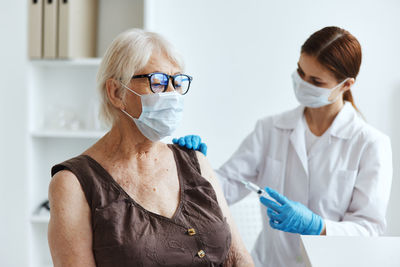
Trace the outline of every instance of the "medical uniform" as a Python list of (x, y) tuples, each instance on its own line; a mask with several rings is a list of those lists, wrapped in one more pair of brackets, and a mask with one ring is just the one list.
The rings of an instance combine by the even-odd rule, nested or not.
[[(247, 196), (249, 192), (237, 179), (246, 179), (263, 187), (269, 186), (293, 201), (300, 202), (324, 219), (327, 236), (369, 236), (382, 234), (386, 226), (385, 216), (390, 192), (392, 177), (392, 157), (390, 139), (363, 121), (350, 103), (346, 102), (344, 106), (337, 116), (328, 130), (320, 137), (313, 136), (306, 132), (307, 128), (304, 117), (304, 105), (280, 115), (265, 118), (258, 121), (254, 130), (242, 143), (236, 152), (217, 172), (228, 203), (232, 204)], [(263, 227), (252, 252), (256, 266), (284, 267), (305, 266), (301, 255), (299, 235), (276, 230), (270, 227), (265, 205), (260, 205), (263, 221)]]

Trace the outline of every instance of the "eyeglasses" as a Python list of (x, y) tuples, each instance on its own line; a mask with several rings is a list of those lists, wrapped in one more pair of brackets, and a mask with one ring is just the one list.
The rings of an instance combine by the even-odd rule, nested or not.
[(169, 81), (172, 78), (172, 84), (176, 92), (180, 94), (185, 95), (188, 91), (190, 87), (191, 82), (193, 78), (191, 76), (184, 74), (170, 75), (163, 73), (156, 72), (154, 73), (140, 75), (136, 75), (132, 76), (132, 79), (143, 78), (148, 78), (151, 91), (154, 93), (161, 93), (166, 91), (168, 87)]

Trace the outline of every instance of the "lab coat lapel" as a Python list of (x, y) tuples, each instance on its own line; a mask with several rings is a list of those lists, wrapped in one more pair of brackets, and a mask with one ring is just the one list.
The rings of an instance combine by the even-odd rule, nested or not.
[(305, 143), (305, 130), (300, 118), (296, 126), (290, 136), (290, 140), (293, 147), (297, 154), (299, 159), (300, 159), (301, 163), (306, 174), (308, 177), (308, 160)]
[(302, 117), (304, 113), (304, 106), (300, 106), (295, 109), (284, 113), (275, 121), (275, 127), (285, 130), (291, 131), (289, 138), (290, 142), (294, 149), (302, 165), (306, 175), (308, 176), (308, 162), (305, 144), (305, 130), (302, 121)]

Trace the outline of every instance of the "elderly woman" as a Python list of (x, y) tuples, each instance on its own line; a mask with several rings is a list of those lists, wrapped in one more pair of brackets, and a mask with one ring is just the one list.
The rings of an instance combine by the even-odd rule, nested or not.
[(252, 260), (240, 238), (212, 169), (202, 154), (159, 142), (164, 137), (170, 135), (177, 126), (182, 117), (184, 96), (188, 91), (192, 77), (182, 73), (183, 64), (168, 42), (157, 34), (134, 29), (121, 34), (115, 39), (105, 54), (98, 73), (98, 86), (102, 100), (102, 115), (112, 126), (110, 131), (94, 145), (80, 155), (53, 167), (49, 193), (51, 212), (48, 236), (53, 261), (55, 266), (253, 266)]

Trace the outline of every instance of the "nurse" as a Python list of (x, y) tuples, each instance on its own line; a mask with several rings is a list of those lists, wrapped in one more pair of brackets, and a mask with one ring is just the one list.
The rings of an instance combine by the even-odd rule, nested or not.
[[(292, 75), (294, 93), (300, 103), (299, 107), (276, 116), (262, 118), (257, 122), (254, 130), (245, 139), (237, 150), (226, 163), (216, 171), (228, 203), (233, 205), (250, 193), (238, 180), (245, 179), (265, 188), (278, 204), (261, 197), (261, 209), (263, 216), (268, 216), (263, 222), (263, 228), (257, 240), (252, 253), (256, 266), (304, 266), (300, 249), (300, 235), (357, 236), (375, 236), (383, 233), (386, 226), (385, 218), (392, 180), (392, 161), (391, 146), (389, 138), (365, 122), (362, 118), (354, 102), (351, 91), (360, 69), (362, 54), (360, 45), (356, 38), (347, 31), (337, 27), (326, 27), (311, 35), (302, 46), (297, 68)], [(187, 136), (173, 141), (183, 146), (206, 152), (206, 146), (200, 142), (200, 136)]]

